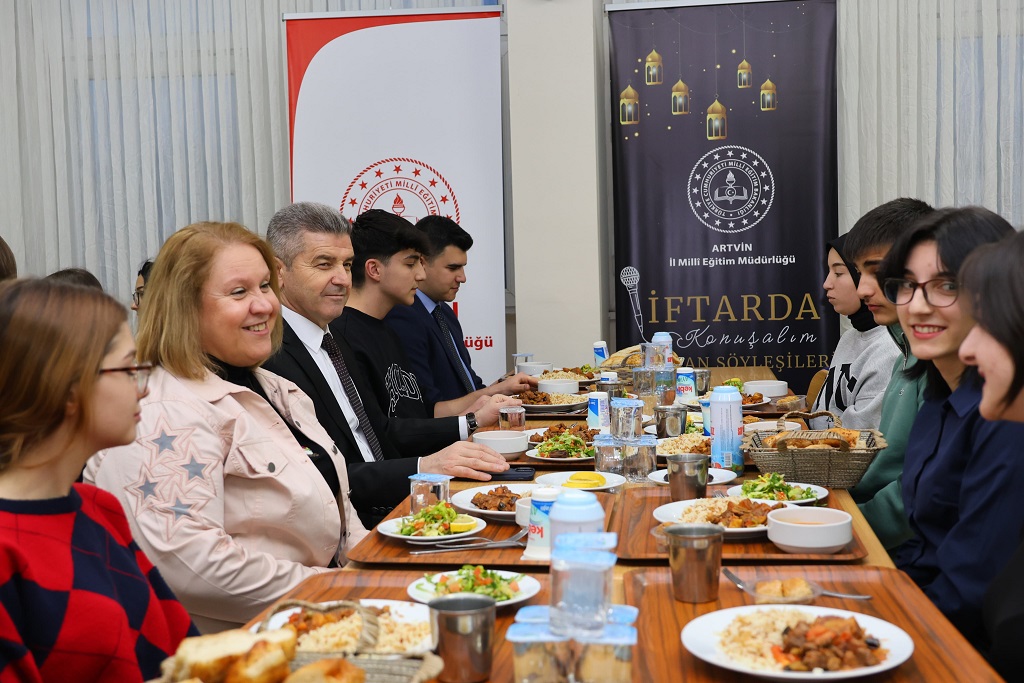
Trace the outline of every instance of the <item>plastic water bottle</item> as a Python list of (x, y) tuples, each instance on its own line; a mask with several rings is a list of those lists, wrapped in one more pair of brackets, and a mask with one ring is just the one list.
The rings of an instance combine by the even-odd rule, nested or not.
[(672, 338), (670, 333), (666, 332), (657, 332), (652, 337), (651, 342), (665, 347), (666, 351), (664, 355), (666, 365), (670, 365), (674, 364), (674, 355)]
[(604, 531), (605, 517), (605, 512), (596, 495), (588, 491), (574, 490), (566, 490), (559, 493), (549, 512), (551, 543), (562, 533), (595, 533)]
[(737, 388), (732, 386), (719, 386), (714, 388), (710, 400), (711, 446), (711, 459), (713, 467), (734, 471), (738, 473), (743, 473), (743, 460), (740, 448), (743, 433), (742, 412), (742, 398)]

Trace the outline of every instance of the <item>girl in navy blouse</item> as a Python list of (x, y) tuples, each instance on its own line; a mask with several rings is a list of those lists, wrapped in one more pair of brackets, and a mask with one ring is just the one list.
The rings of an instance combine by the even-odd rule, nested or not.
[[(962, 273), (965, 303), (970, 305), (976, 324), (961, 346), (960, 357), (967, 365), (976, 366), (983, 382), (979, 411), (985, 419), (1024, 422), (1024, 318), (1024, 234), (1015, 234), (999, 243), (979, 248), (965, 263)], [(1024, 580), (1024, 542), (988, 587), (984, 600), (982, 615), (987, 643), (983, 649), (993, 666), (1008, 680), (1014, 680), (1024, 668)], [(1020, 540), (1007, 534), (1005, 541), (1007, 548)], [(1016, 492), (1006, 492), (1005, 497), (1014, 500), (1020, 495)], [(1019, 445), (1016, 457), (1021, 458)]]
[(920, 361), (907, 372), (926, 375), (926, 398), (911, 429), (901, 481), (905, 513), (916, 536), (893, 551), (895, 564), (910, 575), (935, 604), (973, 644), (983, 643), (980, 602), (990, 582), (1007, 562), (1024, 527), (1024, 508), (1017, 499), (1024, 488), (1024, 460), (1017, 455), (1024, 438), (1024, 425), (986, 420), (978, 413), (981, 391), (977, 372), (960, 361), (959, 348), (975, 322), (960, 299), (957, 276), (964, 259), (975, 248), (1013, 233), (1013, 228), (1003, 219), (984, 208), (942, 209), (922, 219), (893, 246), (878, 272), (887, 298), (896, 304), (899, 320), (914, 355)]

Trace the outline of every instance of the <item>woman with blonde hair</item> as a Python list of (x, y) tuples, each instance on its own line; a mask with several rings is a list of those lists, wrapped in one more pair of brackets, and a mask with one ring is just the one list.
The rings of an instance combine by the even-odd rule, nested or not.
[(148, 397), (142, 403), (142, 423), (134, 444), (97, 453), (86, 468), (86, 478), (119, 496), (141, 545), (151, 556), (203, 632), (219, 630), (243, 624), (308, 577), (345, 563), (345, 549), (367, 533), (350, 504), (344, 459), (317, 420), (311, 400), (292, 383), (259, 367), (281, 344), (277, 272), (272, 251), (264, 241), (237, 223), (196, 223), (173, 234), (160, 251), (146, 286), (138, 333), (139, 359), (156, 364)]
[(178, 603), (154, 566), (135, 543), (121, 506), (114, 496), (91, 485), (74, 483), (87, 459), (98, 450), (127, 444), (135, 440), (140, 398), (145, 395), (150, 367), (135, 364), (135, 350), (124, 307), (100, 291), (43, 280), (13, 280), (0, 285), (0, 466), (0, 679), (34, 681), (77, 681), (140, 681), (158, 676), (161, 659), (174, 653), (183, 637), (196, 634), (184, 607)]

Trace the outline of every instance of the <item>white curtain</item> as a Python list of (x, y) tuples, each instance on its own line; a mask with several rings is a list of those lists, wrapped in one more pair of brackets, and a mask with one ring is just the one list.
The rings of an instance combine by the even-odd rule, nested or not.
[(920, 198), (936, 206), (982, 205), (999, 213), (1020, 230), (1024, 225), (1024, 0), (838, 0), (839, 203), (841, 232), (847, 232), (861, 214), (883, 202), (902, 195)]
[(139, 263), (156, 253), (166, 237), (183, 225), (202, 220), (234, 220), (262, 233), (274, 211), (289, 200), (288, 135), (284, 13), (489, 5), (497, 0), (5, 0), (0, 7), (0, 233), (14, 250), (21, 275), (41, 275), (73, 265), (91, 270), (111, 293), (127, 302)]

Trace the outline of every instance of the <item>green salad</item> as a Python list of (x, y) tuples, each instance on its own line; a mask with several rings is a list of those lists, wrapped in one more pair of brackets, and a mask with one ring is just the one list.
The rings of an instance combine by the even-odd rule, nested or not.
[(537, 450), (540, 457), (551, 458), (585, 458), (594, 456), (594, 448), (587, 447), (586, 443), (581, 437), (568, 433), (564, 433), (550, 438), (539, 446)]
[(740, 379), (735, 377), (729, 379), (722, 383), (722, 386), (735, 386), (742, 394), (744, 382)]
[(399, 533), (404, 536), (415, 536), (430, 537), (447, 535), (451, 534), (450, 527), (451, 522), (455, 520), (457, 512), (449, 502), (441, 501), (434, 505), (424, 509), (412, 516), (403, 518)]
[(747, 481), (742, 484), (742, 495), (749, 498), (782, 501), (791, 501), (813, 499), (817, 496), (810, 487), (793, 486), (785, 482), (783, 476), (777, 473), (767, 473), (759, 476), (755, 479)]
[(433, 587), (437, 595), (444, 595), (469, 592), (485, 595), (493, 598), (498, 602), (506, 601), (515, 597), (520, 590), (518, 580), (522, 578), (522, 574), (509, 578), (504, 577), (494, 570), (490, 570), (478, 565), (465, 565), (454, 573), (438, 574), (428, 574), (424, 577)]

